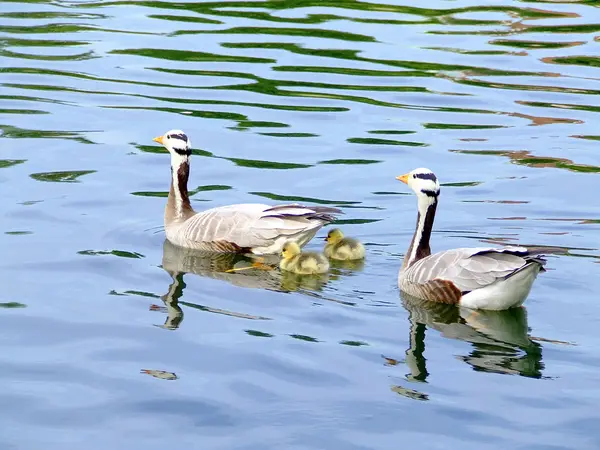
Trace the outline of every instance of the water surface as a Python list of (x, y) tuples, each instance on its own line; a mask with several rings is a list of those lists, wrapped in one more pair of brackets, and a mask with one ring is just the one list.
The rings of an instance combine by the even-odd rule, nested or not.
[[(598, 448), (599, 287), (600, 175), (598, 118), (600, 14), (594, 2), (470, 1), (223, 1), (17, 1), (0, 4), (0, 155), (1, 343), (0, 438), (3, 448), (99, 448), (324, 449), (378, 449), (418, 445), (433, 448), (504, 449)], [(367, 244), (367, 262), (355, 267), (335, 267), (327, 277), (309, 280), (265, 272), (223, 272), (249, 263), (238, 256), (203, 258), (165, 243), (161, 220), (169, 182), (169, 156), (150, 139), (172, 128), (185, 129), (194, 144), (190, 185), (196, 210), (238, 202), (300, 202), (337, 206), (345, 212), (338, 225)], [(433, 238), (433, 250), (497, 243), (560, 246), (565, 253), (551, 257), (523, 309), (492, 313), (429, 305), (399, 296), (396, 274), (414, 228), (416, 200), (395, 177), (423, 165), (435, 171), (443, 185)], [(325, 228), (307, 248), (320, 249)]]

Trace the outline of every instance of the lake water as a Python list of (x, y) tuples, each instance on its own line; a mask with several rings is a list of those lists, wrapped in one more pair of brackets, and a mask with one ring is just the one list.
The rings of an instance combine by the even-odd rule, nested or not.
[[(0, 298), (0, 447), (7, 449), (378, 449), (409, 447), (479, 449), (599, 449), (600, 279), (600, 153), (600, 11), (595, 2), (479, 1), (233, 1), (229, 2), (4, 0), (0, 4), (0, 276), (2, 291)], [(204, 259), (165, 243), (162, 220), (170, 174), (168, 154), (151, 140), (173, 127), (185, 130), (194, 144), (190, 185), (196, 210), (233, 203), (295, 201), (336, 206), (345, 211), (339, 226), (368, 245), (364, 266), (337, 267), (324, 279), (310, 281), (251, 271), (227, 274), (223, 270), (246, 262), (230, 257)], [(432, 241), (433, 250), (501, 243), (560, 246), (565, 252), (548, 257), (547, 271), (539, 276), (524, 309), (487, 314), (402, 300), (396, 285), (397, 272), (415, 226), (416, 198), (395, 177), (423, 165), (435, 171), (443, 185)], [(306, 248), (322, 249), (324, 228)]]

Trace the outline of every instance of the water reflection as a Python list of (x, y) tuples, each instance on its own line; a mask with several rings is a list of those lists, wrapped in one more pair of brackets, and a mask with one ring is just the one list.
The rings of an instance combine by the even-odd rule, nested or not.
[(163, 246), (162, 268), (170, 275), (172, 280), (166, 293), (160, 297), (165, 306), (151, 305), (150, 310), (154, 311), (167, 312), (167, 317), (163, 325), (158, 326), (175, 331), (180, 326), (184, 316), (181, 305), (207, 312), (229, 315), (235, 317), (253, 320), (270, 320), (270, 318), (221, 309), (182, 300), (185, 287), (184, 275), (188, 273), (225, 281), (234, 285), (245, 288), (262, 289), (281, 292), (301, 291), (307, 296), (321, 300), (331, 301), (346, 305), (353, 306), (353, 303), (325, 297), (320, 293), (330, 279), (336, 279), (346, 274), (340, 270), (335, 270), (331, 273), (307, 276), (278, 270), (276, 266), (278, 262), (278, 257), (274, 255), (267, 255), (264, 260), (266, 264), (272, 265), (273, 270), (254, 269), (251, 265), (256, 261), (248, 256), (232, 253), (209, 253), (187, 248), (178, 247), (165, 240)]
[(526, 377), (541, 378), (544, 367), (542, 359), (542, 346), (531, 338), (528, 333), (527, 312), (524, 307), (501, 311), (477, 311), (448, 305), (426, 302), (401, 293), (402, 303), (409, 313), (410, 328), (409, 337), (410, 343), (406, 353), (406, 364), (411, 371), (406, 376), (409, 381), (425, 383), (429, 375), (426, 365), (425, 350), (425, 340), (427, 327), (437, 330), (446, 338), (461, 340), (471, 343), (473, 347), (469, 354), (457, 357), (471, 366), (474, 370), (502, 374), (520, 375)]

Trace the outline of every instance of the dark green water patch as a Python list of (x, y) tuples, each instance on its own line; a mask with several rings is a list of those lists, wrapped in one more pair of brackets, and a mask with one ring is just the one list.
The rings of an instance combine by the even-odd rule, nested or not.
[(28, 160), (21, 159), (23, 160), (0, 160), (0, 168), (5, 168), (10, 167), (16, 165), (22, 164)]
[(30, 177), (38, 181), (49, 182), (67, 182), (71, 183), (80, 182), (79, 177), (96, 172), (96, 170), (84, 170), (80, 171), (61, 171), (51, 172), (35, 173), (30, 175)]
[(14, 114), (27, 115), (46, 114), (50, 114), (46, 111), (39, 110), (25, 109), (0, 109), (0, 114)]
[(564, 57), (551, 57), (543, 58), (543, 62), (555, 64), (572, 65), (576, 65), (590, 67), (600, 67), (600, 57), (586, 56), (566, 56)]
[(266, 132), (259, 132), (258, 134), (266, 136), (275, 137), (299, 138), (316, 137), (320, 136), (318, 134), (308, 133), (297, 132), (297, 133), (292, 132), (288, 133)]
[(569, 137), (575, 138), (587, 140), (598, 141), (600, 141), (600, 135), (573, 135)]
[(162, 14), (152, 14), (147, 16), (148, 18), (179, 22), (188, 23), (214, 24), (216, 25), (223, 24), (223, 22), (218, 20), (203, 17), (191, 16), (186, 16)]
[(343, 340), (339, 342), (340, 344), (350, 346), (357, 347), (364, 346), (368, 346), (369, 344), (365, 342), (361, 341), (349, 340)]
[(41, 130), (25, 129), (7, 125), (0, 125), (0, 130), (2, 130), (0, 137), (21, 138), (25, 138), (46, 139), (50, 138), (65, 139), (71, 139), (81, 143), (89, 144), (93, 144), (95, 143), (86, 138), (79, 135), (79, 132), (48, 130)]
[(239, 128), (282, 128), (289, 127), (289, 125), (284, 123), (268, 121), (259, 121), (243, 120), (238, 123)]
[(0, 32), (16, 34), (41, 34), (64, 33), (91, 32), (100, 32), (145, 35), (153, 35), (154, 33), (112, 29), (105, 29), (92, 26), (63, 23), (57, 23), (55, 24), (49, 24), (29, 26), (16, 26), (0, 25)]
[(529, 76), (540, 75), (540, 73), (534, 72), (500, 70), (483, 67), (463, 65), (434, 63), (435, 62), (382, 59), (367, 58), (359, 55), (359, 50), (335, 49), (313, 49), (305, 47), (292, 43), (279, 43), (275, 42), (263, 43), (243, 42), (245, 43), (222, 43), (221, 45), (226, 48), (245, 49), (266, 49), (283, 50), (297, 54), (318, 57), (349, 60), (366, 62), (422, 71), (445, 72), (467, 72), (474, 76)]
[(277, 61), (266, 58), (261, 58), (245, 56), (224, 55), (195, 51), (180, 50), (168, 49), (140, 48), (142, 49), (133, 49), (113, 50), (108, 53), (114, 54), (131, 55), (174, 61), (201, 62), (223, 62), (246, 63), (273, 63)]
[(585, 41), (554, 42), (540, 41), (533, 41), (514, 39), (498, 39), (489, 41), (489, 44), (503, 46), (515, 47), (516, 48), (532, 50), (533, 49), (556, 49), (567, 48), (571, 47), (585, 44)]
[(5, 49), (0, 49), (0, 57), (17, 58), (23, 60), (55, 61), (82, 61), (99, 57), (91, 51), (72, 55), (37, 55), (26, 53), (10, 51)]
[(100, 255), (112, 255), (124, 258), (131, 258), (136, 259), (145, 258), (145, 256), (139, 253), (120, 250), (105, 251), (83, 250), (76, 253), (83, 255), (95, 256)]
[(57, 47), (61, 48), (65, 47), (72, 46), (88, 45), (90, 43), (86, 41), (64, 40), (56, 40), (30, 39), (7, 38), (0, 38), (0, 47)]
[[(212, 191), (216, 191), (229, 190), (233, 188), (231, 186), (223, 185), (206, 185), (204, 186), (200, 186), (196, 188), (189, 191), (188, 194), (191, 197), (199, 192)], [(131, 195), (146, 197), (154, 197), (167, 198), (169, 193), (168, 191), (140, 191), (136, 192), (132, 192)]]
[(262, 169), (272, 169), (283, 170), (294, 169), (307, 168), (312, 167), (312, 165), (304, 164), (277, 162), (262, 160), (256, 160), (237, 158), (231, 158), (221, 157), (222, 159), (226, 159), (232, 162), (238, 166), (255, 168)]
[(476, 155), (489, 155), (504, 156), (510, 158), (511, 162), (516, 164), (539, 168), (553, 168), (566, 169), (574, 172), (589, 173), (600, 173), (600, 167), (596, 166), (581, 164), (575, 164), (572, 160), (563, 158), (531, 156), (529, 151), (506, 151), (484, 150), (450, 150), (451, 152)]
[(27, 307), (27, 305), (22, 303), (16, 302), (4, 302), (0, 303), (0, 308), (23, 308)]
[(245, 34), (254, 36), (259, 35), (298, 36), (340, 40), (358, 42), (377, 42), (374, 38), (370, 36), (347, 32), (333, 30), (310, 28), (262, 27), (237, 27), (221, 30), (185, 30), (173, 32), (173, 35), (204, 34), (224, 34), (228, 35)]
[(405, 130), (371, 130), (367, 132), (370, 134), (395, 135), (400, 135), (413, 134), (417, 133), (415, 131)]
[(295, 339), (301, 340), (309, 342), (320, 342), (319, 340), (313, 337), (306, 335), (294, 334), (290, 334), (289, 336)]
[(274, 335), (272, 334), (256, 330), (244, 330), (247, 334), (252, 336), (259, 337), (274, 337)]
[(596, 112), (600, 112), (600, 106), (590, 105), (573, 104), (569, 104), (554, 102), (551, 103), (545, 102), (519, 101), (515, 102), (519, 104), (535, 107), (550, 108), (557, 108), (565, 110), (565, 109), (583, 111)]
[(336, 219), (335, 222), (336, 225), (353, 224), (365, 224), (378, 222), (382, 220), (383, 219)]
[(380, 163), (384, 161), (378, 160), (356, 159), (334, 159), (332, 160), (327, 160), (318, 162), (318, 164), (322, 164), (343, 165), (360, 165)]
[(347, 142), (356, 144), (379, 145), (392, 145), (397, 146), (420, 147), (424, 147), (429, 146), (429, 144), (417, 142), (403, 141), (393, 140), (389, 139), (373, 138), (357, 138), (348, 138)]
[(456, 182), (444, 183), (440, 183), (440, 186), (447, 187), (469, 187), (476, 186), (482, 184), (482, 182), (477, 181), (473, 181), (471, 182)]
[(349, 205), (358, 204), (361, 202), (351, 201), (337, 201), (320, 199), (316, 198), (297, 196), (287, 196), (281, 195), (265, 192), (249, 192), (249, 194), (267, 198), (277, 201), (289, 202), (312, 203), (330, 205)]
[(508, 128), (503, 125), (486, 125), (464, 124), (460, 124), (438, 123), (423, 123), (422, 126), (428, 129), (447, 129), (454, 130), (477, 129), (489, 129)]

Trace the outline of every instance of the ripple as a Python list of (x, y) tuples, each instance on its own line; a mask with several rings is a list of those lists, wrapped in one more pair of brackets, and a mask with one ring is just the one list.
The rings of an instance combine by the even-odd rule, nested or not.
[[(3, 324), (2, 382), (6, 386), (3, 442), (18, 447), (120, 447), (148, 447), (197, 446), (199, 425), (207, 448), (280, 448), (283, 441), (289, 447), (386, 448), (398, 443), (503, 448), (511, 445), (592, 447), (598, 355), (596, 284), (589, 268), (598, 269), (598, 157), (598, 14), (590, 2), (444, 2), (292, 0), (175, 1), (171, 0), (19, 1), (2, 2), (0, 16), (1, 186), (3, 297), (0, 308)], [(328, 276), (311, 278), (249, 268), (254, 260), (244, 255), (207, 255), (174, 246), (164, 239), (163, 215), (169, 182), (169, 153), (150, 139), (168, 128), (182, 128), (194, 139), (191, 199), (213, 206), (247, 202), (298, 202), (339, 206), (346, 214), (335, 222), (367, 245), (367, 260), (350, 264), (332, 262)], [(400, 260), (414, 230), (415, 197), (392, 178), (413, 167), (431, 166), (442, 180), (444, 201), (435, 220), (439, 248), (528, 243), (553, 252), (525, 307), (495, 314), (399, 300), (396, 280)], [(307, 248), (322, 251), (323, 229)]]

